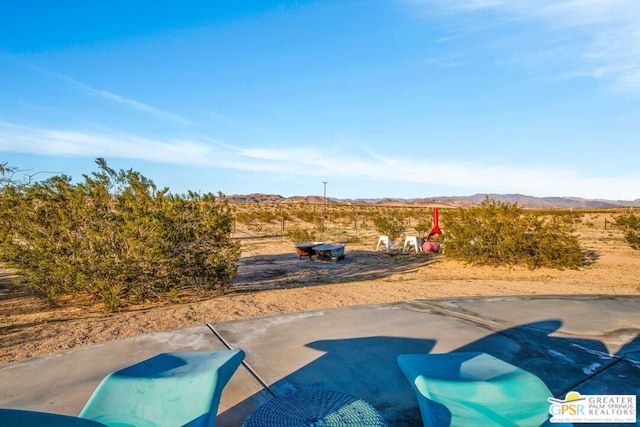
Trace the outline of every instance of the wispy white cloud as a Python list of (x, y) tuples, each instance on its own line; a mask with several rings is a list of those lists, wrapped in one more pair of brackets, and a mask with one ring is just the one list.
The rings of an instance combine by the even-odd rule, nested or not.
[[(635, 0), (428, 0), (404, 0), (414, 7), (436, 8), (450, 14), (468, 14), (485, 11), (490, 11), (506, 20), (517, 19), (520, 27), (532, 23), (536, 36), (527, 46), (518, 42), (518, 46), (511, 46), (513, 51), (521, 53), (502, 52), (505, 56), (526, 61), (531, 55), (556, 67), (560, 62), (568, 69), (560, 77), (588, 76), (613, 82), (617, 87), (640, 94), (640, 1)], [(457, 28), (457, 33), (468, 34), (491, 25), (501, 25), (508, 21), (497, 19), (488, 22), (482, 21), (466, 31)]]
[(640, 174), (611, 177), (596, 177), (591, 170), (588, 176), (575, 171), (538, 166), (498, 165), (482, 162), (447, 162), (439, 158), (408, 158), (379, 154), (368, 148), (304, 147), (244, 148), (209, 140), (154, 140), (131, 135), (97, 133), (26, 127), (0, 121), (0, 151), (43, 155), (137, 159), (161, 163), (196, 167), (217, 168), (273, 174), (282, 177), (331, 177), (379, 182), (390, 182), (459, 188), (463, 191), (531, 194), (549, 196), (577, 196), (589, 198), (637, 199), (640, 186)]
[(70, 77), (59, 74), (49, 73), (74, 85), (82, 90), (89, 95), (113, 101), (129, 108), (157, 117), (171, 120), (171, 121), (185, 125), (192, 125), (193, 122), (179, 115), (156, 108), (136, 100), (125, 97), (103, 89), (97, 89)]
[(459, 53), (449, 53), (444, 55), (430, 56), (423, 60), (424, 64), (432, 65), (439, 68), (452, 68), (461, 67), (467, 64), (462, 60), (462, 55)]
[[(588, 198), (637, 199), (640, 186), (640, 174), (612, 177), (587, 176), (575, 171), (538, 166), (497, 165), (484, 162), (444, 162), (439, 158), (408, 158), (384, 156), (362, 148), (357, 150), (280, 148), (271, 150), (263, 149), (239, 149), (238, 154), (260, 171), (288, 175), (351, 178), (382, 182), (410, 183), (466, 189), (473, 188), (478, 192), (519, 193), (546, 196), (579, 196)], [(426, 169), (419, 165), (430, 165)]]
[(191, 141), (175, 140), (159, 141), (121, 133), (98, 133), (42, 128), (27, 127), (5, 122), (0, 122), (0, 151), (44, 155), (92, 157), (111, 157), (137, 159), (157, 162), (190, 165), (207, 165), (207, 159), (212, 158), (215, 153), (211, 146)]

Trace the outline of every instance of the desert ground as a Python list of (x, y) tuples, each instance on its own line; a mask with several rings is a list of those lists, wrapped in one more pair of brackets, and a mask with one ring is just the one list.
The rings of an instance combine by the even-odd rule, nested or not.
[[(150, 303), (117, 313), (105, 313), (100, 305), (79, 298), (63, 300), (54, 308), (25, 288), (11, 285), (12, 271), (0, 269), (0, 363), (4, 364), (72, 348), (136, 335), (244, 318), (277, 315), (282, 313), (415, 299), (469, 296), (540, 295), (640, 295), (640, 252), (629, 247), (619, 230), (606, 228), (607, 213), (583, 215), (576, 229), (585, 257), (585, 264), (577, 270), (538, 269), (532, 270), (521, 267), (495, 267), (467, 265), (448, 258), (446, 254), (401, 253), (401, 244), (389, 253), (376, 249), (377, 233), (371, 229), (359, 229), (357, 238), (346, 245), (346, 259), (338, 262), (313, 261), (298, 258), (291, 241), (282, 236), (262, 232), (234, 230), (234, 235), (242, 244), (242, 255), (238, 264), (238, 274), (231, 291), (218, 297), (185, 296), (182, 301)], [(321, 240), (338, 242), (345, 235), (327, 233)]]

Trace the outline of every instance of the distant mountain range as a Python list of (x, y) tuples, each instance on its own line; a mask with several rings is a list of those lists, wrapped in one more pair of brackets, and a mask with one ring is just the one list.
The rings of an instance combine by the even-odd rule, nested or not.
[[(513, 204), (517, 203), (519, 207), (526, 208), (611, 208), (640, 207), (640, 198), (632, 201), (619, 200), (589, 199), (574, 197), (536, 197), (518, 194), (492, 194), (480, 193), (469, 196), (458, 196), (415, 198), (410, 199), (396, 198), (345, 199), (327, 198), (327, 203), (336, 204), (361, 204), (384, 205), (423, 205), (449, 207), (469, 207), (478, 205), (487, 197), (494, 200)], [(279, 195), (255, 193), (254, 194), (225, 196), (230, 201), (236, 203), (302, 203), (323, 204), (325, 199), (321, 196), (300, 196), (284, 197)]]

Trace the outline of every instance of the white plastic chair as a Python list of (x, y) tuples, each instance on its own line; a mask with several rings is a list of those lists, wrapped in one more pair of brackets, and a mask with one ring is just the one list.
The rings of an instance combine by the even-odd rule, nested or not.
[(419, 253), (421, 250), (421, 248), (418, 241), (418, 237), (416, 236), (406, 236), (405, 239), (403, 249), (403, 253), (407, 252), (412, 244), (414, 248), (416, 253)]
[(389, 236), (384, 235), (380, 235), (378, 241), (376, 248), (377, 252), (381, 244), (385, 244), (385, 250), (386, 252), (390, 252), (391, 248), (391, 241), (389, 237)]

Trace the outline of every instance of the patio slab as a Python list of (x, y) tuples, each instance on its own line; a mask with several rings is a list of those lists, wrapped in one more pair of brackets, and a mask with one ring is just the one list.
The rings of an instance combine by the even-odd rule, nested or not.
[(421, 418), (414, 393), (395, 361), (400, 353), (446, 353), (456, 351), (483, 351), (537, 374), (556, 396), (563, 398), (570, 389), (586, 394), (637, 394), (640, 387), (640, 316), (640, 297), (502, 297), (417, 300), (298, 313), (220, 323), (135, 337), (67, 351), (0, 366), (0, 406), (77, 415), (100, 380), (110, 372), (161, 352), (242, 348), (246, 353), (246, 366), (241, 366), (223, 392), (217, 426), (239, 426), (253, 410), (274, 397), (307, 388), (321, 388), (346, 392), (368, 401), (384, 416), (390, 426), (420, 426)]
[[(78, 415), (101, 380), (111, 372), (164, 352), (195, 351), (211, 351), (226, 350), (223, 344), (205, 325), (191, 328), (156, 333), (128, 338), (90, 346), (73, 349), (0, 366), (0, 407), (45, 411), (68, 415)], [(238, 370), (233, 379), (234, 384), (228, 386), (240, 400), (245, 400), (260, 391), (261, 387), (244, 368)], [(221, 402), (220, 409), (225, 410), (236, 402), (228, 398), (225, 402)]]
[[(432, 314), (410, 303), (393, 303), (308, 312), (214, 324), (215, 331), (226, 340), (232, 348), (243, 348), (247, 354), (246, 362), (257, 372), (276, 397), (305, 388), (337, 390), (359, 397), (375, 406), (390, 423), (405, 425), (420, 417), (412, 390), (396, 363), (397, 355), (407, 353), (430, 353), (438, 342), (443, 352), (490, 334), (489, 330), (455, 319)], [(232, 414), (221, 413), (221, 422)], [(263, 399), (270, 399), (272, 395), (263, 395)]]

